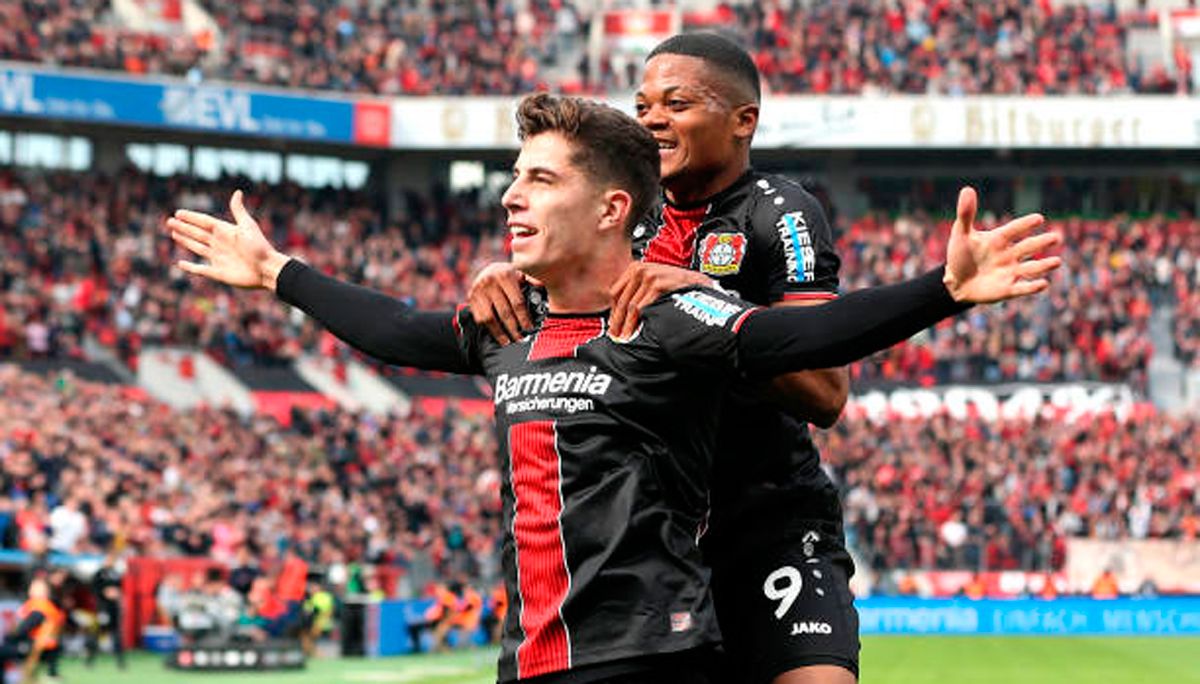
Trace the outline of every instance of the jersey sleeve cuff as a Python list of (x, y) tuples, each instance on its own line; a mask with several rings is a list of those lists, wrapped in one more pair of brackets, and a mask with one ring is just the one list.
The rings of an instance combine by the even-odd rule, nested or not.
[(837, 299), (839, 295), (835, 292), (809, 291), (811, 292), (785, 292), (782, 296), (779, 301), (827, 301)]

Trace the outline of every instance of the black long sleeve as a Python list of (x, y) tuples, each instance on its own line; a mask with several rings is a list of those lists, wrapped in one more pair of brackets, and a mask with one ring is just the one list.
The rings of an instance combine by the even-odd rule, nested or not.
[(740, 367), (746, 374), (756, 377), (768, 377), (791, 371), (842, 366), (889, 347), (946, 318), (970, 308), (952, 300), (942, 281), (945, 268), (939, 268), (920, 277), (898, 284), (860, 290), (818, 307), (779, 307), (757, 311), (748, 317), (739, 331), (737, 340)]
[(423, 369), (462, 373), (475, 373), (458, 343), (453, 312), (421, 312), (394, 298), (377, 291), (343, 282), (327, 276), (292, 258), (285, 264), (277, 279), (276, 294), (280, 299), (300, 309), (318, 321), (337, 337), (357, 349), (386, 363)]

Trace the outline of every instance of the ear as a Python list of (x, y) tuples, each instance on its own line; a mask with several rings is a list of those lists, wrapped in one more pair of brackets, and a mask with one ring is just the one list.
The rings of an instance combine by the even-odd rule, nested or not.
[(633, 199), (628, 191), (617, 189), (611, 189), (604, 192), (601, 198), (602, 203), (599, 227), (601, 231), (615, 230), (619, 232), (623, 231), (632, 208)]
[(734, 135), (737, 139), (749, 141), (753, 136), (756, 130), (759, 117), (759, 105), (755, 103), (749, 103), (739, 106), (734, 110), (733, 115), (735, 123)]

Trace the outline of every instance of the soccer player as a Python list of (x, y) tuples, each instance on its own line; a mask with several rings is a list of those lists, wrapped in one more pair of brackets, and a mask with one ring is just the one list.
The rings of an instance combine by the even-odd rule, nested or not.
[[(855, 681), (858, 671), (858, 620), (848, 582), (854, 567), (845, 546), (839, 493), (822, 468), (806, 423), (830, 428), (836, 421), (848, 396), (848, 374), (843, 367), (785, 374), (767, 383), (738, 386), (723, 410), (704, 551), (713, 571), (714, 599), (736, 681), (757, 684), (837, 684)], [(821, 305), (837, 296), (839, 260), (830, 228), (820, 203), (794, 181), (752, 170), (748, 150), (759, 119), (760, 77), (749, 54), (717, 34), (697, 33), (670, 37), (650, 53), (635, 105), (638, 120), (653, 134), (660, 147), (663, 201), (635, 230), (635, 251), (639, 257), (613, 288), (612, 329), (620, 336), (635, 330), (639, 311), (665, 293), (690, 284), (718, 285), (755, 304), (772, 307)], [(520, 285), (523, 277), (506, 263), (487, 267), (474, 282), (469, 299), (476, 320), (504, 342), (531, 325)], [(959, 220), (973, 222), (975, 197), (969, 190), (959, 203)]]
[(500, 681), (529, 680), (540, 683), (703, 684), (712, 676), (707, 656), (720, 638), (696, 537), (703, 520), (721, 398), (736, 376), (772, 377), (785, 371), (842, 364), (894, 343), (972, 303), (990, 302), (1043, 291), (1059, 258), (1032, 258), (1060, 241), (1058, 233), (1033, 234), (1043, 219), (1033, 214), (986, 233), (956, 223), (947, 248), (948, 266), (899, 285), (860, 291), (818, 309), (759, 309), (717, 290), (693, 288), (672, 293), (644, 309), (638, 333), (623, 339), (607, 334), (610, 289), (632, 261), (631, 231), (651, 203), (658, 183), (658, 149), (651, 135), (627, 115), (596, 103), (541, 94), (524, 99), (517, 115), (522, 148), (505, 198), (515, 267), (544, 282), (550, 311), (529, 336), (503, 347), (462, 308), (456, 313), (422, 313), (391, 297), (329, 278), (273, 249), (243, 206), (240, 192), (232, 197), (233, 224), (196, 212), (180, 211), (167, 223), (176, 242), (209, 263), (180, 262), (184, 271), (241, 287), (269, 289), (361, 350), (389, 363), (487, 376), (494, 388), (506, 535), (502, 549), (504, 574), (511, 599), (498, 669)]

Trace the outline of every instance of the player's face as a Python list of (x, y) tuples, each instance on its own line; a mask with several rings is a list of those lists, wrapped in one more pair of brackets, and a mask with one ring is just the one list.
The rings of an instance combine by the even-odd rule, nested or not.
[(550, 282), (557, 275), (581, 272), (579, 265), (593, 256), (603, 204), (603, 191), (570, 160), (575, 145), (559, 134), (550, 131), (525, 140), (514, 168), (514, 179), (501, 200), (508, 213), (507, 224), (511, 235), (512, 263), (520, 272)]
[(687, 184), (715, 175), (737, 162), (740, 149), (737, 143), (738, 119), (736, 109), (712, 85), (714, 81), (705, 62), (699, 58), (681, 55), (663, 54), (655, 57), (647, 63), (641, 87), (636, 95), (635, 108), (638, 121), (651, 132), (659, 143), (662, 183), (668, 190), (684, 191)]

